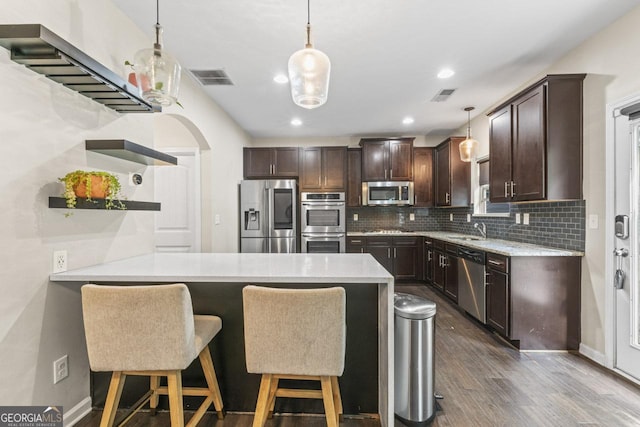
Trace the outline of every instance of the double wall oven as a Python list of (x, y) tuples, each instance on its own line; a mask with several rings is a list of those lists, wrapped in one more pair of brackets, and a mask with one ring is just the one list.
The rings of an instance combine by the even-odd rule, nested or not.
[(301, 252), (306, 253), (344, 253), (346, 242), (346, 205), (344, 192), (327, 192), (321, 193), (301, 192)]

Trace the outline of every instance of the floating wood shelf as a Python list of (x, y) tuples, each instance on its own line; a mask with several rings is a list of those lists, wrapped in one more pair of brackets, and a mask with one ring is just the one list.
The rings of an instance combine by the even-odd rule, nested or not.
[[(148, 211), (160, 211), (161, 203), (157, 202), (129, 201), (131, 200), (118, 200), (123, 203), (126, 208), (126, 210), (120, 210), (117, 206), (110, 209), (110, 210), (127, 212), (125, 211), (127, 210)], [(75, 209), (97, 209), (106, 210), (104, 199), (94, 199), (90, 202), (83, 198), (78, 198)], [(49, 197), (49, 208), (67, 208), (65, 197)], [(117, 203), (119, 201), (113, 201)]]
[(19, 25), (0, 25), (0, 45), (11, 51), (11, 60), (25, 66), (38, 73), (102, 104), (116, 111), (124, 113), (151, 113), (162, 109), (149, 103), (139, 96), (138, 88), (128, 82), (107, 68), (40, 24), (21, 24)]
[(116, 140), (86, 140), (85, 143), (86, 150), (100, 153), (106, 155), (119, 158), (146, 165), (177, 165), (177, 158), (141, 145), (122, 139)]

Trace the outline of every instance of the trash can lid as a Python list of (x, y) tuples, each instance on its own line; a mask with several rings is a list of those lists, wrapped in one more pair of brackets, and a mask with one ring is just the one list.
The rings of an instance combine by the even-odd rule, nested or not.
[(403, 293), (394, 293), (394, 306), (396, 315), (404, 318), (413, 319), (426, 319), (435, 316), (436, 312), (436, 303), (432, 301), (419, 296)]

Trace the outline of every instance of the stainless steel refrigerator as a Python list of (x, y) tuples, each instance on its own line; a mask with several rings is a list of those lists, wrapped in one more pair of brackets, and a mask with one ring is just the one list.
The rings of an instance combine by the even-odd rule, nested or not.
[(293, 253), (297, 252), (296, 237), (296, 218), (297, 192), (295, 180), (243, 180), (240, 185), (240, 251), (244, 253)]

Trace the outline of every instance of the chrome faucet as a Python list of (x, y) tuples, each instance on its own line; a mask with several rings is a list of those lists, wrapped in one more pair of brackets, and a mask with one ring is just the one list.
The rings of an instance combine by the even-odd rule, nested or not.
[(483, 223), (474, 223), (474, 228), (476, 228), (480, 233), (485, 240), (487, 238), (486, 229), (486, 225)]

